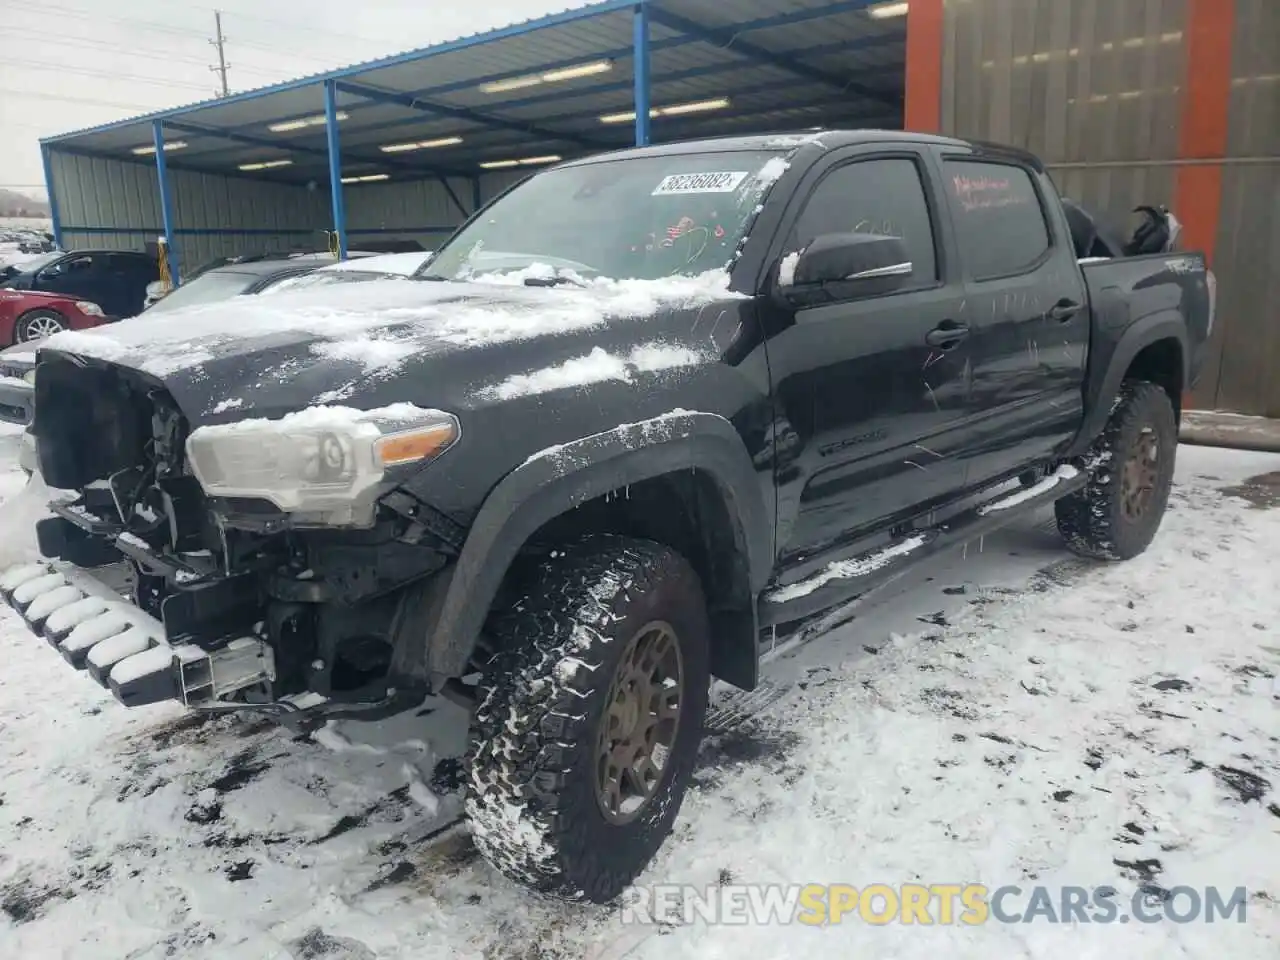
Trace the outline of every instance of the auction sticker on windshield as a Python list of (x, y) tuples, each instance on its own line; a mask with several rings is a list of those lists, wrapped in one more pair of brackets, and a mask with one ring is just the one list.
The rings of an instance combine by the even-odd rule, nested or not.
[(713, 172), (682, 174), (673, 174), (664, 178), (652, 192), (652, 196), (678, 194), (721, 193), (733, 193), (748, 175), (748, 171), (735, 171), (733, 172)]

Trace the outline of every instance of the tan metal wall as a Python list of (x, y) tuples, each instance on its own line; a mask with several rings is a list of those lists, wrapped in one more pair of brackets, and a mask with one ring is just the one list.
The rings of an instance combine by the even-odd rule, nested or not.
[[(1180, 128), (1187, 63), (1189, 0), (945, 0), (941, 106), (941, 132), (1020, 145), (1045, 158), (1060, 189), (1124, 230), (1131, 209), (1140, 202), (1174, 205), (1178, 171), (1195, 157), (1179, 158)], [(1280, 417), (1280, 0), (1236, 0), (1229, 127), (1214, 264), (1220, 291), (1218, 319), (1209, 359), (1194, 397), (1196, 406)]]
[(1228, 157), (1223, 169), (1222, 207), (1218, 233), (1215, 270), (1219, 278), (1219, 322), (1204, 376), (1195, 395), (1201, 406), (1280, 418), (1280, 0), (1236, 0), (1236, 19), (1232, 63), (1232, 81), (1228, 119)]
[(1171, 203), (1179, 134), (1179, 91), (1185, 67), (1184, 0), (947, 0), (943, 56), (942, 129), (945, 133), (1012, 144), (1035, 152), (1049, 165), (1060, 190), (1123, 227), (1132, 208), (1139, 203)]

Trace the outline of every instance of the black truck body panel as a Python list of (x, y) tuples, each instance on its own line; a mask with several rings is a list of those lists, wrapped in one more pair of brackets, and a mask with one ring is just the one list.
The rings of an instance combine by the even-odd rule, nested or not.
[[(522, 551), (537, 559), (540, 532), (594, 503), (619, 522), (637, 522), (625, 504), (630, 486), (670, 482), (672, 513), (688, 514), (716, 625), (715, 673), (746, 688), (756, 683), (756, 629), (806, 615), (865, 589), (865, 582), (836, 580), (762, 613), (760, 595), (800, 583), (827, 565), (931, 527), (937, 516), (968, 516), (966, 503), (1027, 471), (1048, 470), (1088, 451), (1134, 364), (1176, 396), (1195, 382), (1212, 320), (1212, 287), (1201, 254), (1177, 253), (1080, 265), (1056, 191), (1039, 161), (1019, 151), (931, 136), (860, 131), (655, 146), (555, 167), (587, 173), (643, 159), (773, 155), (786, 164), (764, 189), (730, 258), (727, 282), (634, 295), (558, 282), (532, 285), (429, 280), (430, 271), (448, 258), (448, 243), (418, 282), (330, 288), (220, 306), (183, 323), (139, 318), (99, 334), (61, 335), (40, 352), (34, 431), (49, 484), (80, 488), (139, 462), (162, 408), (181, 415), (176, 442), (200, 427), (282, 416), (326, 403), (368, 410), (406, 403), (450, 412), (462, 427), (455, 443), (428, 464), (389, 471), (374, 529), (315, 531), (262, 504), (196, 501), (187, 508), (217, 519), (186, 542), (242, 562), (313, 562), (309, 581), (263, 572), (261, 598), (268, 630), (295, 630), (319, 604), (376, 610), (379, 638), (394, 647), (387, 681), (360, 690), (381, 704), (392, 687), (439, 687), (466, 672), (493, 601)], [(800, 302), (784, 289), (783, 270), (805, 248), (805, 221), (842, 177), (855, 184), (864, 176), (919, 185), (915, 227), (873, 210), (846, 231), (892, 237), (924, 228), (900, 288), (845, 296), (838, 282)], [(1007, 207), (1042, 211), (1045, 249), (1016, 271), (988, 276), (976, 265), (973, 225)], [(368, 557), (368, 544), (395, 541), (397, 551), (423, 550), (423, 563), (389, 559), (375, 589), (333, 557)], [(585, 362), (613, 363), (612, 373), (556, 384), (545, 377)], [(685, 358), (658, 368), (636, 359), (654, 348)], [(479, 224), (527, 187), (518, 185), (467, 224)], [(1002, 523), (1010, 514), (973, 514), (974, 532)], [(391, 349), (396, 361), (371, 372), (367, 357)], [(308, 677), (306, 688), (341, 697), (323, 677)]]

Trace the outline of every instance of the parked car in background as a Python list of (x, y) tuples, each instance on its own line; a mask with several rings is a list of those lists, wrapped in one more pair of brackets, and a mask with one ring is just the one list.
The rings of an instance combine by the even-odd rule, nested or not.
[[(303, 288), (330, 283), (362, 282), (390, 278), (407, 279), (431, 258), (430, 250), (372, 256), (362, 253), (353, 254), (351, 260), (337, 261), (329, 254), (292, 255), (284, 259), (248, 260), (211, 269), (185, 284), (143, 313), (149, 317), (191, 306), (207, 304), (234, 297)], [(37, 344), (22, 342), (0, 352), (0, 422), (29, 426), (34, 412), (34, 382)], [(47, 295), (0, 291), (0, 335), (3, 331), (5, 297), (39, 297)], [(107, 318), (99, 316), (96, 323), (88, 323), (89, 318), (68, 325), (67, 329), (81, 329), (107, 322)], [(33, 448), (32, 437), (24, 437), (24, 449)], [(94, 304), (79, 303), (86, 310)]]
[(273, 286), (270, 292), (277, 293), (343, 282), (359, 282), (378, 279), (397, 278), (408, 278), (424, 266), (432, 256), (432, 251), (401, 252), (367, 257), (361, 256), (331, 264), (313, 272), (287, 279)]
[[(188, 286), (213, 270), (257, 264), (278, 263), (286, 272), (290, 264), (307, 267), (296, 272), (300, 275), (316, 268), (315, 263), (334, 265), (346, 261), (338, 261), (329, 251), (282, 251), (214, 258), (184, 276), (182, 287)], [(146, 309), (168, 296), (158, 281), (148, 285), (146, 292)], [(350, 251), (348, 256), (355, 259), (367, 258), (376, 255), (374, 250)], [(260, 289), (247, 291), (253, 293), (263, 292), (274, 285), (273, 281)]]
[(148, 316), (191, 306), (216, 302), (238, 296), (260, 294), (286, 280), (302, 276), (338, 261), (328, 253), (297, 255), (287, 259), (248, 260), (211, 269), (187, 281), (148, 307), (146, 311)]
[(44, 338), (56, 332), (69, 329), (84, 329), (106, 323), (109, 319), (102, 307), (93, 301), (73, 296), (44, 292), (9, 290), (0, 290), (0, 343), (23, 344)]
[(108, 250), (78, 250), (69, 252), (51, 252), (5, 268), (0, 274), (0, 286), (14, 290), (55, 293), (98, 304), (110, 318), (125, 318), (138, 314), (143, 308), (147, 285), (159, 278), (158, 264), (144, 253)]

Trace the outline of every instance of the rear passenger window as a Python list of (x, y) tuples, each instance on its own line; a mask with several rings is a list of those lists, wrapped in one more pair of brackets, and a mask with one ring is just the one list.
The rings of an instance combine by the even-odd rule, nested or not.
[(885, 158), (852, 162), (830, 172), (819, 182), (799, 217), (788, 249), (803, 249), (818, 236), (837, 233), (869, 233), (902, 238), (911, 256), (913, 266), (912, 279), (902, 289), (917, 289), (933, 285), (937, 279), (937, 265), (932, 224), (919, 170), (915, 162), (906, 158)]
[(956, 233), (962, 255), (974, 279), (992, 279), (1028, 272), (1050, 248), (1050, 235), (1036, 189), (1029, 173), (1022, 168), (999, 163), (947, 161), (945, 165), (945, 184), (955, 215)]

